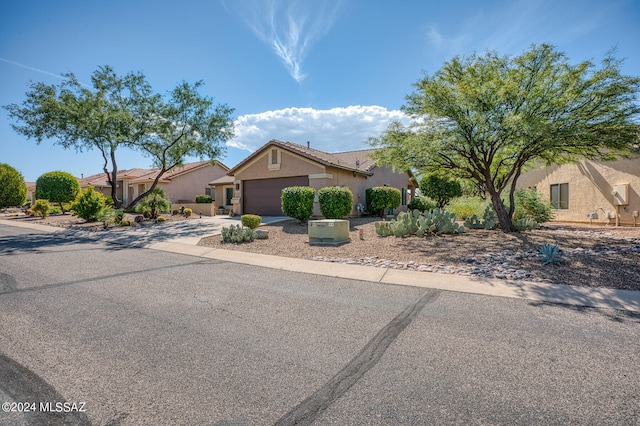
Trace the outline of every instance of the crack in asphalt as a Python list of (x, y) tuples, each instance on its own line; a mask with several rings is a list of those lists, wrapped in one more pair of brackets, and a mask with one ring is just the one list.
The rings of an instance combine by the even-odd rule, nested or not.
[[(25, 402), (34, 403), (45, 402), (62, 403), (67, 402), (63, 396), (51, 385), (38, 375), (19, 363), (0, 352), (0, 390), (16, 402)], [(31, 424), (53, 424), (76, 425), (91, 425), (89, 419), (85, 413), (80, 411), (63, 412), (35, 410), (22, 412), (22, 416)]]
[(364, 375), (368, 371), (378, 363), (387, 349), (428, 303), (432, 302), (442, 293), (438, 290), (430, 290), (413, 303), (409, 305), (374, 336), (360, 352), (347, 365), (322, 387), (291, 410), (274, 424), (280, 426), (291, 425), (307, 425), (312, 423)]

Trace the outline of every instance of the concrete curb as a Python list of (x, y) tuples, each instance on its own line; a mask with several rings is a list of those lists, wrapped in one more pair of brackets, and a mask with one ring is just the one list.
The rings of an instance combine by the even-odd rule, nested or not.
[[(183, 238), (174, 240), (147, 244), (144, 248), (274, 269), (386, 284), (420, 287), (498, 297), (514, 298), (541, 302), (640, 312), (640, 292), (626, 290), (606, 289), (541, 283), (480, 278), (460, 275), (379, 268), (366, 266), (331, 263), (330, 266), (325, 262), (252, 253), (248, 256), (242, 256), (236, 251), (197, 246), (198, 238), (188, 239)], [(6, 223), (0, 220), (0, 225), (16, 226), (47, 233), (54, 233), (73, 230), (43, 225), (20, 223)]]

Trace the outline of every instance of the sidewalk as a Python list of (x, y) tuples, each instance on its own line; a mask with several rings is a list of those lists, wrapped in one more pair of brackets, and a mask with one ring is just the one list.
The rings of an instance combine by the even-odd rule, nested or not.
[[(240, 223), (239, 218), (221, 217), (216, 220), (205, 218), (186, 222), (166, 223), (161, 227), (119, 228), (98, 232), (83, 231), (24, 223), (12, 223), (2, 220), (0, 226), (17, 226), (45, 233), (60, 233), (82, 237), (98, 241), (170, 252), (275, 269), (395, 285), (402, 285), (492, 296), (523, 299), (539, 302), (555, 303), (579, 306), (640, 312), (640, 292), (609, 289), (481, 278), (459, 275), (389, 269), (332, 263), (330, 268), (323, 262), (301, 259), (285, 258), (271, 255), (255, 254), (248, 256), (238, 256), (238, 252), (208, 247), (197, 246), (199, 239), (209, 236), (219, 235), (222, 227), (231, 224)], [(272, 223), (286, 219), (281, 217), (263, 218), (266, 223)]]

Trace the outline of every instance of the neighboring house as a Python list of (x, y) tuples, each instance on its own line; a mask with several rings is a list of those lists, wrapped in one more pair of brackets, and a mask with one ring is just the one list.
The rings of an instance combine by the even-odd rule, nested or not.
[[(582, 160), (574, 164), (554, 165), (538, 170), (532, 170), (522, 174), (518, 181), (518, 188), (533, 188), (545, 198), (551, 201), (555, 208), (555, 220), (560, 221), (614, 224), (634, 224), (634, 212), (640, 212), (640, 157), (631, 159), (620, 159), (615, 161), (602, 163), (586, 160)], [(636, 222), (640, 223), (639, 219), (635, 218)]]
[[(416, 186), (410, 173), (396, 173), (389, 167), (378, 167), (369, 156), (374, 149), (335, 153), (329, 153), (310, 148), (308, 142), (306, 147), (295, 143), (272, 140), (245, 159), (227, 173), (234, 180), (228, 179), (211, 182), (215, 187), (216, 199), (231, 200), (232, 208), (235, 214), (281, 215), (281, 192), (283, 188), (291, 186), (308, 186), (317, 190), (329, 186), (339, 186), (348, 187), (353, 193), (352, 215), (358, 214), (357, 204), (366, 205), (365, 192), (367, 188), (386, 185), (400, 189), (403, 195), (401, 207), (397, 210), (405, 210)], [(314, 216), (321, 216), (317, 196), (314, 208)]]
[[(209, 182), (225, 175), (230, 169), (218, 161), (213, 166), (210, 161), (201, 161), (174, 168), (164, 174), (158, 182), (158, 187), (164, 190), (168, 198), (174, 203), (194, 203), (196, 196), (204, 194), (213, 196)], [(126, 205), (132, 201), (140, 194), (144, 192), (150, 187), (160, 169), (138, 169), (118, 170), (117, 179), (117, 195)], [(89, 186), (94, 186), (96, 190), (110, 196), (112, 187), (108, 184), (105, 173), (99, 174), (79, 179), (80, 184), (83, 189)]]
[(35, 203), (35, 198), (36, 182), (25, 182), (25, 184), (27, 188), (27, 200), (31, 205)]

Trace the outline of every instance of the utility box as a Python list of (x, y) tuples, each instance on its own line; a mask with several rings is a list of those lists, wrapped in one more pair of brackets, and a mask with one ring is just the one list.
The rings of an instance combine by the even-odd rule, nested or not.
[(629, 184), (618, 184), (612, 185), (613, 205), (618, 206), (623, 206), (629, 204)]
[(349, 220), (325, 219), (322, 220), (310, 220), (308, 223), (309, 244), (328, 245), (339, 245), (350, 241), (349, 234)]

